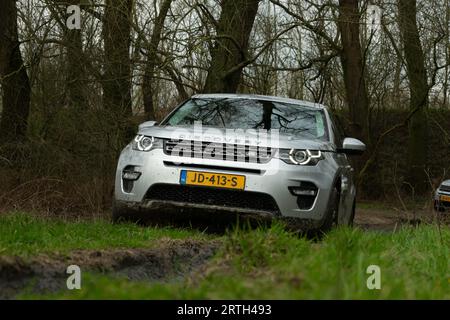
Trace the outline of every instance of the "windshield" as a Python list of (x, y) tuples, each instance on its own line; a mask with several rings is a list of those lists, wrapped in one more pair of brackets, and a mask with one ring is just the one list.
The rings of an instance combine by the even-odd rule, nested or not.
[(162, 125), (179, 126), (189, 126), (194, 125), (194, 122), (200, 122), (205, 126), (209, 126), (230, 129), (264, 129), (268, 130), (277, 129), (281, 133), (297, 135), (310, 139), (328, 140), (328, 134), (326, 118), (323, 110), (299, 105), (284, 103), (262, 100), (238, 98), (195, 98), (188, 101), (173, 113)]

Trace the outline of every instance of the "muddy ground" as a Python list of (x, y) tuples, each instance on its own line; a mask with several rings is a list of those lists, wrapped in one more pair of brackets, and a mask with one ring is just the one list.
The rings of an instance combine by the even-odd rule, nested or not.
[(429, 208), (423, 209), (410, 210), (408, 211), (400, 209), (396, 207), (390, 207), (388, 208), (371, 208), (357, 209), (354, 222), (355, 226), (368, 231), (380, 231), (393, 232), (402, 226), (407, 225), (417, 225), (423, 223), (430, 223), (437, 222), (448, 225), (450, 221), (450, 213), (437, 213), (433, 210)]
[[(49, 255), (41, 255), (26, 259), (18, 257), (0, 256), (0, 299), (13, 299), (26, 290), (32, 293), (44, 293), (55, 292), (66, 289), (67, 267), (72, 264), (78, 265), (83, 271), (105, 274), (112, 276), (119, 276), (138, 281), (162, 281), (166, 282), (182, 280), (208, 263), (220, 247), (221, 241), (161, 239), (150, 248), (130, 249), (90, 250), (80, 250), (65, 254), (56, 253)], [(407, 224), (412, 225), (436, 220), (436, 214), (428, 210), (419, 211), (414, 213), (382, 209), (359, 209), (355, 217), (355, 226), (368, 231), (378, 231), (393, 232), (403, 225)]]
[(130, 249), (93, 250), (81, 250), (65, 254), (40, 255), (29, 259), (0, 256), (0, 299), (13, 299), (25, 290), (35, 294), (61, 291), (66, 289), (66, 280), (68, 276), (66, 270), (69, 265), (78, 265), (83, 272), (90, 272), (125, 277), (131, 280), (140, 281), (175, 281), (183, 279), (189, 274), (203, 265), (214, 255), (220, 246), (220, 242), (214, 241), (176, 240), (161, 239), (152, 248)]

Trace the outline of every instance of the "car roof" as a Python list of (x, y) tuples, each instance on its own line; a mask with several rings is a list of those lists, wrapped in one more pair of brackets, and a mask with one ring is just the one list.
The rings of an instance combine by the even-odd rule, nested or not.
[(214, 94), (199, 94), (192, 96), (192, 98), (203, 99), (217, 99), (236, 98), (247, 99), (258, 100), (269, 101), (299, 105), (304, 106), (321, 109), (326, 109), (326, 106), (318, 103), (307, 101), (288, 98), (271, 96), (264, 95), (244, 94), (227, 94), (218, 93)]

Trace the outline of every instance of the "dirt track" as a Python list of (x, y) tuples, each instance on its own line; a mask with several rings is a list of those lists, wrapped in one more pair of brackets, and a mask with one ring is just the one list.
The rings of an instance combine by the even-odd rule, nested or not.
[(186, 275), (200, 267), (214, 255), (221, 243), (215, 241), (171, 240), (163, 239), (152, 249), (137, 249), (87, 250), (74, 251), (68, 255), (58, 254), (37, 256), (27, 260), (17, 257), (0, 257), (0, 299), (11, 299), (27, 288), (33, 293), (54, 292), (65, 289), (67, 276), (66, 269), (71, 264), (78, 265), (83, 272), (87, 271), (117, 276), (123, 276), (131, 280), (148, 281), (175, 281), (179, 279), (183, 279)]
[(390, 232), (394, 231), (403, 225), (416, 225), (422, 223), (432, 222), (438, 219), (443, 223), (448, 224), (449, 214), (440, 213), (437, 215), (433, 210), (418, 210), (415, 212), (404, 212), (394, 208), (390, 209), (378, 209), (374, 208), (369, 209), (363, 208), (365, 209), (357, 209), (354, 222), (355, 226), (359, 227), (365, 230), (385, 231)]

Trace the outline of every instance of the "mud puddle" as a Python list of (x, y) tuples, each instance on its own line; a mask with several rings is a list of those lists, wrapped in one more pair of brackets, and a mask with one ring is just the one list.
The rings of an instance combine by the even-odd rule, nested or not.
[(131, 249), (85, 250), (74, 251), (68, 254), (59, 254), (39, 255), (35, 257), (26, 259), (18, 257), (0, 257), (0, 299), (13, 299), (25, 290), (38, 294), (43, 294), (67, 290), (66, 283), (68, 275), (66, 271), (69, 265), (78, 265), (82, 272), (99, 273), (104, 275), (125, 277), (129, 280), (155, 282), (160, 281), (167, 282), (180, 281), (207, 263), (214, 255), (220, 246), (220, 241), (172, 240), (158, 240), (158, 245), (151, 248)]

